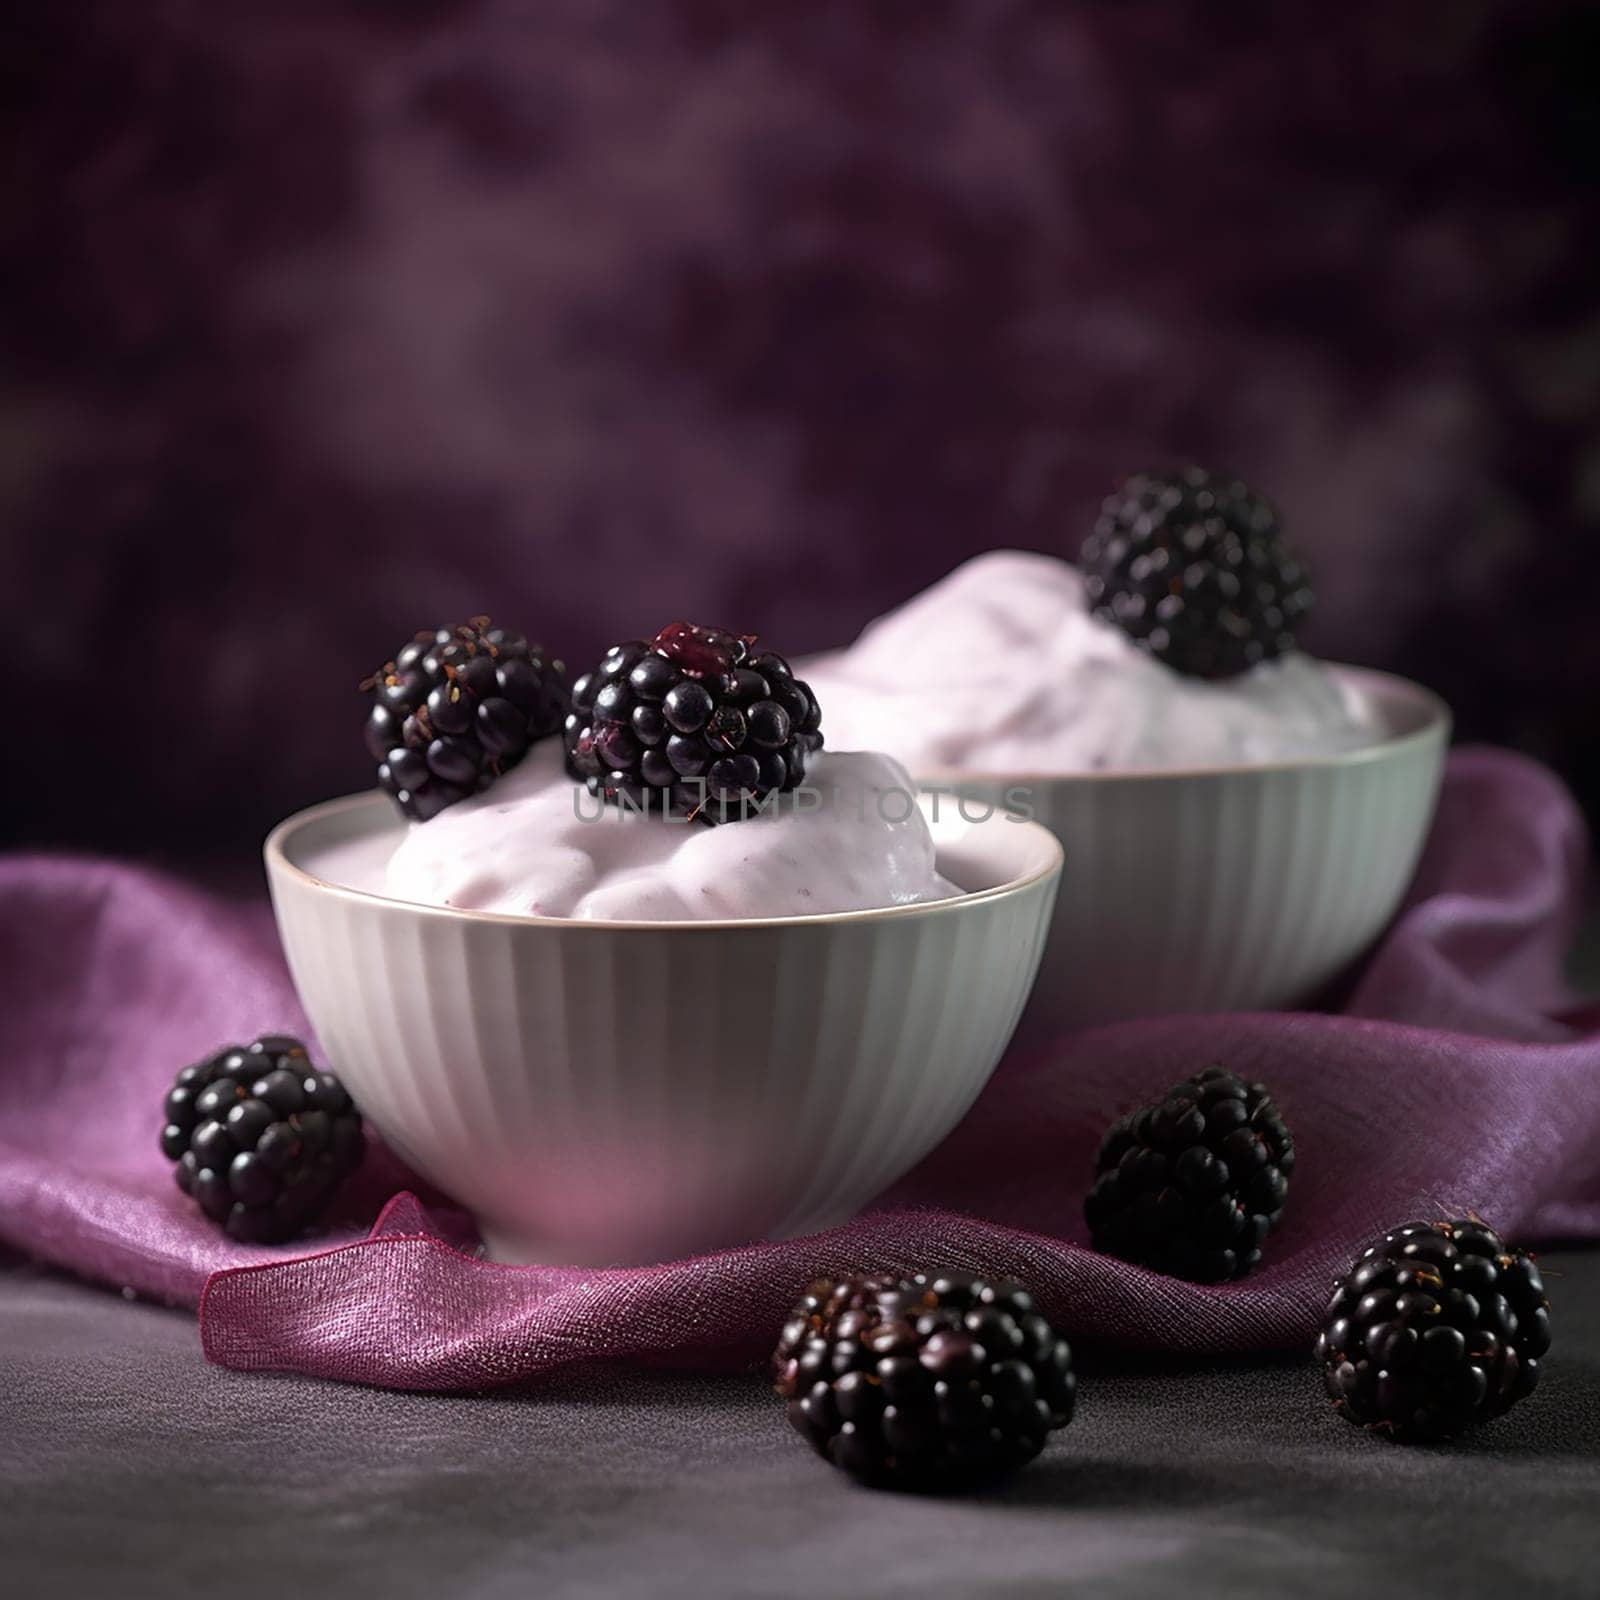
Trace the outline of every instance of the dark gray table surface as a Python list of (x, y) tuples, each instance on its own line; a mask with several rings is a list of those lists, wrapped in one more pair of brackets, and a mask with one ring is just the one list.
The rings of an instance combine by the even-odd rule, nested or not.
[(270, 1596), (331, 1593), (359, 1597), (1059, 1595), (1132, 1596), (1597, 1596), (1600, 1585), (1600, 1250), (1547, 1255), (1558, 1333), (1543, 1385), (1531, 1401), (1465, 1444), (1409, 1451), (1370, 1438), (1329, 1413), (1308, 1364), (1283, 1362), (1180, 1369), (1123, 1366), (1090, 1352), (1079, 1418), (1032, 1468), (1001, 1490), (949, 1500), (857, 1490), (806, 1452), (757, 1377), (691, 1378), (600, 1372), (513, 1394), (465, 1397), (402, 1395), (277, 1376), (237, 1376), (204, 1363), (192, 1316), (137, 1303), (24, 1266), (0, 1270), (0, 1592), (16, 1596)]

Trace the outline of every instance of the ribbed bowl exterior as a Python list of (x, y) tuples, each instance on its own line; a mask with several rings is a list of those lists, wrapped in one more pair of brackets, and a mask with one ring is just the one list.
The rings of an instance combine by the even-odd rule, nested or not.
[(283, 825), (268, 844), (268, 868), (277, 919), (293, 978), (326, 1057), (387, 1140), (424, 1176), (472, 1210), (496, 1259), (598, 1265), (658, 1261), (757, 1239), (797, 1235), (840, 1223), (927, 1153), (954, 1127), (988, 1079), (1014, 1030), (1039, 965), (1055, 890), (1057, 850), (1044, 832), (996, 822), (992, 836), (1032, 877), (1005, 892), (886, 913), (738, 925), (644, 927), (488, 917), (422, 908), (330, 888), (293, 865), (298, 824), (356, 827), (335, 802)]
[(1380, 674), (1343, 669), (1386, 700), (1401, 736), (1346, 757), (1308, 763), (1196, 773), (1099, 774), (1059, 778), (940, 776), (927, 780), (997, 805), (1025, 789), (1033, 817), (1058, 835), (1067, 857), (1049, 941), (1024, 1027), (1060, 1029), (1170, 1013), (1280, 1009), (1311, 999), (1367, 949), (1392, 918), (1414, 874), (1435, 808), (1449, 733), (1448, 712), (1428, 692)]

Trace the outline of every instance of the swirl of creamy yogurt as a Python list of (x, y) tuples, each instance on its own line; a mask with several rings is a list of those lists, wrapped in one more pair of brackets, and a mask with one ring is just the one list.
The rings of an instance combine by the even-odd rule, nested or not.
[(1331, 754), (1373, 743), (1386, 734), (1379, 713), (1352, 684), (1305, 654), (1293, 653), (1223, 682), (1184, 677), (1140, 650), (1123, 631), (1089, 613), (1078, 570), (1053, 556), (999, 550), (974, 558), (916, 597), (868, 625), (852, 646), (796, 666), (823, 704), (830, 746), (884, 750), (920, 776), (947, 770), (1041, 775), (1232, 766)]
[(785, 917), (899, 906), (948, 899), (961, 891), (937, 872), (933, 835), (915, 803), (912, 781), (891, 758), (871, 752), (822, 752), (811, 762), (803, 789), (779, 797), (762, 813), (716, 826), (668, 820), (603, 804), (566, 776), (557, 740), (546, 741), (484, 794), (452, 806), (427, 823), (413, 823), (386, 864), (384, 893), (410, 902), (465, 910), (597, 920), (693, 920)]

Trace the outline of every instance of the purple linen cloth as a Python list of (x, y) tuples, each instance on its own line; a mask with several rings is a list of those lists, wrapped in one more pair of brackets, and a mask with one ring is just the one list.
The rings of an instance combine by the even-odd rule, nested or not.
[[(1213, 1353), (1292, 1346), (1308, 1338), (1331, 1277), (1370, 1234), (1413, 1216), (1476, 1210), (1506, 1231), (1537, 1240), (1600, 1233), (1600, 1009), (1576, 1007), (1562, 989), (1560, 961), (1578, 909), (1587, 838), (1571, 799), (1543, 768), (1501, 751), (1466, 750), (1451, 759), (1437, 823), (1406, 907), (1334, 1012), (1162, 1019), (1107, 1027), (1014, 1050), (961, 1128), (871, 1211), (832, 1233), (639, 1270), (508, 1268), (475, 1259), (470, 1223), (377, 1147), (319, 1239), (273, 1250), (223, 1240), (179, 1193), (155, 1144), (160, 1096), (174, 1068), (228, 1040), (305, 1027), (262, 906), (224, 903), (141, 871), (89, 860), (14, 858), (0, 863), (0, 1242), (127, 1290), (200, 1307), (206, 1353), (221, 1363), (425, 1390), (509, 1382), (596, 1357), (727, 1367), (762, 1356), (798, 1287), (817, 1272), (950, 1264), (1020, 1274), (1066, 1331), (1151, 1348)], [(1080, 1207), (1098, 1134), (1113, 1116), (1214, 1059), (1273, 1084), (1301, 1152), (1284, 1223), (1258, 1273), (1237, 1286), (1190, 1286), (1097, 1255), (1086, 1247)]]

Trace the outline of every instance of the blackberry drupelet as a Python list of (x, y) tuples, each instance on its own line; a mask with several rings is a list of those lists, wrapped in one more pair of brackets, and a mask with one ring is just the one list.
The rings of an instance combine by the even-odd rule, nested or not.
[(179, 1072), (165, 1100), (161, 1150), (175, 1164), (177, 1185), (235, 1240), (254, 1243), (281, 1243), (303, 1230), (322, 1212), (340, 1182), (360, 1163), (365, 1145), (361, 1119), (336, 1076), (313, 1068), (304, 1045), (293, 1037), (268, 1035), (243, 1048), (232, 1045)]
[(1095, 615), (1122, 628), (1142, 649), (1180, 673), (1210, 679), (1229, 678), (1294, 649), (1295, 632), (1314, 602), (1303, 569), (1281, 539), (1277, 515), (1270, 502), (1236, 479), (1191, 466), (1178, 473), (1135, 473), (1108, 500), (1079, 557), (1087, 601)]
[(821, 747), (820, 709), (808, 686), (794, 676), (785, 658), (771, 652), (754, 653), (755, 639), (684, 623), (671, 623), (650, 640), (613, 645), (596, 668), (575, 681), (565, 735), (568, 770), (594, 793), (636, 808), (718, 822), (745, 817), (771, 796), (793, 790), (802, 782), (809, 757)]
[(1393, 1230), (1361, 1253), (1348, 1275), (1338, 1281), (1315, 1349), (1328, 1395), (1347, 1420), (1407, 1442), (1443, 1439), (1500, 1415), (1534, 1390), (1551, 1338), (1549, 1311), (1539, 1270), (1531, 1254), (1504, 1245), (1494, 1231), (1475, 1217), (1437, 1222), (1412, 1222)]
[(1259, 1261), (1264, 1240), (1279, 1222), (1295, 1160), (1293, 1139), (1264, 1084), (1251, 1084), (1217, 1065), (1174, 1086), (1162, 1100), (1123, 1117), (1106, 1132), (1097, 1157), (1097, 1179), (1084, 1205), (1095, 1248), (1159, 1272), (1201, 1283), (1241, 1278)]
[(790, 1423), (832, 1464), (868, 1483), (932, 1488), (998, 1476), (1038, 1456), (1050, 1431), (1066, 1426), (1074, 1413), (1076, 1382), (1069, 1345), (1039, 1313), (1029, 1292), (1015, 1282), (946, 1271), (900, 1278), (871, 1276), (813, 1283), (790, 1316), (773, 1357), (776, 1392), (786, 1400)]
[(366, 745), (378, 763), (378, 781), (406, 816), (422, 822), (486, 787), (519, 763), (533, 743), (558, 731), (570, 703), (561, 665), (515, 631), (492, 626), (489, 617), (481, 616), (457, 627), (419, 633), (363, 687), (372, 690), (374, 703), (366, 725)]

